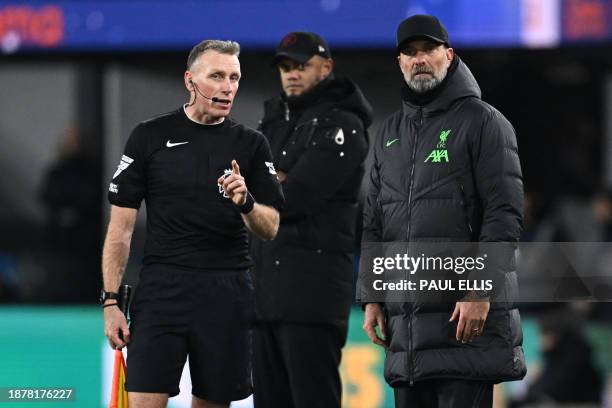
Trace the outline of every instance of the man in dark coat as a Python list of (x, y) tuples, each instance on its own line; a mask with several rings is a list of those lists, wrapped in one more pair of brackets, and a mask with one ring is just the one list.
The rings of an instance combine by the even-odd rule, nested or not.
[[(523, 195), (522, 177), (514, 128), (499, 111), (482, 101), (478, 84), (467, 67), (450, 47), (447, 31), (437, 18), (427, 15), (415, 15), (403, 21), (397, 29), (398, 62), (404, 77), (402, 109), (391, 116), (383, 123), (374, 147), (374, 161), (370, 175), (371, 185), (365, 202), (363, 243), (408, 242), (412, 244), (454, 242), (491, 242), (517, 244), (522, 227)], [(512, 269), (504, 269), (493, 290), (463, 292), (451, 302), (410, 302), (366, 303), (364, 329), (373, 342), (386, 347), (385, 378), (394, 389), (396, 407), (492, 407), (493, 383), (521, 378), (526, 374), (519, 313), (509, 299), (516, 290), (516, 272)]]
[(339, 407), (341, 402), (341, 386), (338, 368), (347, 334), (347, 326), (352, 296), (353, 255), (359, 192), (364, 172), (364, 161), (368, 151), (367, 128), (371, 121), (371, 108), (356, 84), (333, 73), (333, 62), (327, 43), (315, 33), (296, 32), (285, 35), (276, 51), (274, 62), (279, 69), (283, 92), (279, 96), (265, 102), (265, 110), (260, 129), (270, 142), (274, 163), (286, 199), (281, 215), (280, 229), (276, 240), (269, 242), (253, 240), (252, 251), (256, 263), (255, 278), (257, 322), (254, 349), (254, 399), (256, 407)]

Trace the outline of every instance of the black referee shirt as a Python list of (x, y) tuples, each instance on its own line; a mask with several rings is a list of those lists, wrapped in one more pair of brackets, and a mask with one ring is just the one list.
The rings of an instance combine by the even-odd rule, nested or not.
[(245, 268), (252, 265), (248, 250), (248, 236), (246, 228), (238, 210), (216, 183), (220, 175), (231, 174), (231, 160), (236, 158), (249, 190), (258, 203), (280, 208), (284, 200), (272, 162), (270, 148), (264, 136), (228, 118), (216, 125), (203, 125), (188, 119), (183, 107), (176, 111), (155, 117), (139, 124), (132, 132), (127, 142), (124, 153), (110, 183), (108, 197), (112, 205), (138, 209), (142, 200), (146, 201), (147, 215), (147, 233), (144, 264), (160, 263), (200, 269), (230, 269)]

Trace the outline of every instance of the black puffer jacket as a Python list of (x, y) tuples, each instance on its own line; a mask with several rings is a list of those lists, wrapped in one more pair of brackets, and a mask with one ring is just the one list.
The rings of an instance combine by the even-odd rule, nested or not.
[[(371, 183), (364, 212), (364, 242), (470, 242), (474, 241), (517, 242), (521, 231), (523, 200), (522, 177), (514, 129), (502, 114), (480, 99), (481, 93), (476, 81), (466, 65), (455, 55), (455, 61), (436, 98), (421, 107), (404, 100), (403, 109), (390, 116), (383, 125), (374, 146), (374, 163), (370, 173)], [(507, 269), (497, 293), (503, 292), (506, 302), (492, 303), (483, 334), (470, 344), (463, 344), (455, 339), (456, 323), (448, 323), (455, 302), (386, 303), (385, 307), (390, 345), (385, 360), (385, 378), (392, 386), (432, 378), (455, 378), (496, 381), (521, 379), (526, 373), (522, 344), (522, 333), (518, 311), (508, 300), (507, 294), (516, 291), (516, 272)]]
[(364, 161), (368, 151), (367, 128), (371, 122), (371, 107), (357, 86), (348, 79), (330, 77), (302, 96), (288, 99), (280, 96), (265, 102), (265, 112), (260, 129), (270, 142), (276, 169), (287, 174), (287, 179), (282, 184), (285, 200), (278, 234), (275, 240), (266, 243), (253, 238), (251, 251), (256, 265), (254, 273), (257, 319), (268, 321), (307, 322), (346, 324), (352, 300), (353, 257), (359, 193), (364, 173)]

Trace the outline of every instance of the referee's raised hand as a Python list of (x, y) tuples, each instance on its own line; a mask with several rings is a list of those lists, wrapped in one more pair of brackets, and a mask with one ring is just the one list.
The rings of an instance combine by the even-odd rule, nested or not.
[(246, 201), (247, 188), (245, 180), (243, 176), (241, 176), (239, 166), (235, 159), (231, 161), (232, 170), (232, 174), (225, 178), (223, 176), (218, 179), (218, 184), (222, 186), (224, 190), (233, 203), (240, 206), (244, 205)]

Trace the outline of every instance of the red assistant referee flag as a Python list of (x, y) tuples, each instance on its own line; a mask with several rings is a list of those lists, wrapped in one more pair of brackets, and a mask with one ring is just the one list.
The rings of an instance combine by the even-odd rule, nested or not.
[(111, 396), (109, 408), (128, 408), (128, 394), (125, 388), (126, 372), (126, 366), (122, 350), (116, 348), (115, 353), (113, 376), (112, 385)]

